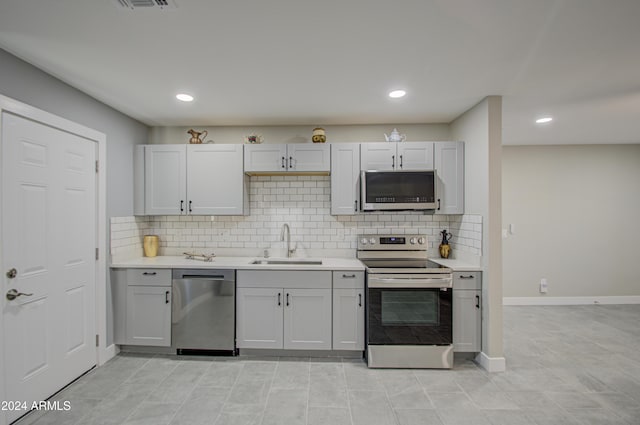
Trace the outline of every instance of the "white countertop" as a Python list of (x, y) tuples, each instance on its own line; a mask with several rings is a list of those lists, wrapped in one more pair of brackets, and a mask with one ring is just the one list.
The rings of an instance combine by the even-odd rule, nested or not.
[[(358, 260), (354, 258), (294, 258), (290, 260), (322, 260), (322, 265), (312, 264), (249, 264), (255, 260), (264, 260), (266, 259), (259, 257), (214, 257), (211, 262), (207, 262), (199, 260), (191, 260), (187, 259), (183, 256), (158, 256), (156, 257), (141, 257), (129, 260), (116, 262), (111, 264), (110, 268), (161, 268), (226, 269), (263, 270), (335, 270), (339, 271), (352, 270), (365, 270), (364, 265)], [(267, 260), (288, 260), (285, 258), (268, 258)]]
[(445, 259), (433, 257), (428, 259), (436, 263), (450, 268), (454, 271), (460, 272), (475, 271), (482, 271), (482, 267), (462, 260), (456, 259)]

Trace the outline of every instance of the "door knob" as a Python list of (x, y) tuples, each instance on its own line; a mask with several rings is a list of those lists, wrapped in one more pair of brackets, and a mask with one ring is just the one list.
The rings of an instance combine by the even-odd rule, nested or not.
[(17, 270), (15, 268), (11, 268), (6, 274), (6, 276), (10, 279), (12, 279), (16, 277), (17, 275)]
[(16, 299), (17, 297), (22, 296), (31, 296), (34, 294), (30, 293), (23, 293), (19, 292), (15, 289), (11, 289), (7, 291), (6, 298), (11, 301)]

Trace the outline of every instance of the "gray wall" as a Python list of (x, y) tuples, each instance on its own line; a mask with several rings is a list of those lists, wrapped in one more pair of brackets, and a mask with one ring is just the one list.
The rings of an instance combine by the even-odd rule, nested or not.
[[(147, 142), (149, 129), (146, 125), (134, 120), (1, 49), (0, 50), (0, 94), (14, 99), (99, 131), (106, 135), (107, 217), (118, 216), (129, 216), (133, 214), (133, 145)], [(111, 309), (107, 307), (107, 346), (113, 341), (112, 330)], [(109, 284), (107, 288), (107, 306), (111, 306)], [(102, 248), (102, 252), (108, 252), (108, 241), (106, 246)], [(107, 283), (109, 283), (109, 276), (107, 272)]]
[(107, 141), (107, 217), (133, 215), (133, 145), (147, 142), (149, 130), (147, 126), (119, 112), (25, 62), (0, 48), (0, 94), (4, 95), (104, 133)]
[[(515, 233), (504, 240), (504, 297), (558, 297), (640, 296), (638, 272), (640, 229), (640, 145), (522, 146), (503, 146), (503, 227), (515, 224)], [(539, 294), (540, 278), (548, 278), (548, 294)]]

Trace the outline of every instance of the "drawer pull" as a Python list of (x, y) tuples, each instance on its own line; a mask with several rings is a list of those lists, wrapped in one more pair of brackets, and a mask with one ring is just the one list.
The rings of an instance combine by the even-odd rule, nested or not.
[(144, 272), (143, 275), (146, 276), (154, 276), (158, 273), (154, 272)]
[(462, 275), (461, 274), (460, 279), (473, 279), (474, 277), (475, 276), (471, 275), (466, 276)]
[(342, 278), (356, 278), (356, 275), (354, 274), (350, 275), (344, 274), (343, 273)]

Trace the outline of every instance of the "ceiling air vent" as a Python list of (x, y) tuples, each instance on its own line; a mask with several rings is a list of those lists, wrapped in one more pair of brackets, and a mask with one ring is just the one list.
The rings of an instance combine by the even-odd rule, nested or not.
[(112, 0), (112, 2), (118, 9), (125, 10), (166, 10), (175, 9), (177, 4), (172, 0)]

